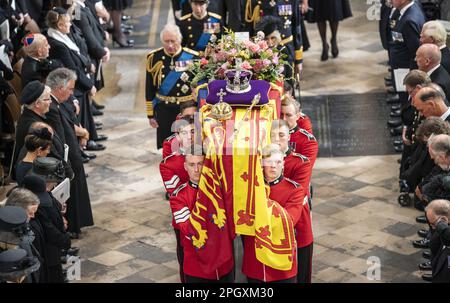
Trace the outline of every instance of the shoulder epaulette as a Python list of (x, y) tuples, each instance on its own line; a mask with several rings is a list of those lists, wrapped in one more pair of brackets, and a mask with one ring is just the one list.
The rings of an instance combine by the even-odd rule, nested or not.
[(220, 20), (222, 19), (222, 16), (221, 16), (217, 14), (212, 12), (208, 12), (208, 15), (212, 17), (216, 18)]
[(175, 139), (175, 136), (177, 135), (173, 134), (172, 135), (168, 137), (163, 141), (171, 141), (174, 137)]
[(171, 196), (177, 196), (177, 195), (181, 190), (187, 186), (187, 183), (183, 183), (185, 184), (181, 184), (178, 188), (173, 191)]
[(298, 188), (300, 186), (299, 183), (296, 182), (288, 178), (286, 178), (284, 179), (294, 185), (295, 188)]
[(147, 54), (147, 59), (149, 58), (157, 52), (163, 49), (163, 47), (160, 48), (156, 49), (155, 49), (151, 51)]
[(192, 54), (196, 56), (199, 56), (199, 53), (198, 52), (186, 47), (183, 47), (183, 50), (188, 53)]
[(299, 153), (297, 153), (293, 152), (292, 155), (296, 157), (300, 158), (304, 161), (302, 162), (308, 162), (310, 161), (309, 158)]
[(176, 153), (177, 152), (172, 152), (171, 154), (165, 157), (162, 161), (163, 163), (167, 163), (166, 162), (169, 158), (174, 156)]
[(191, 17), (192, 15), (192, 13), (188, 13), (190, 14), (185, 15), (180, 18), (180, 22), (181, 21), (185, 20)]
[(309, 140), (313, 140), (315, 141), (316, 139), (314, 135), (310, 133), (306, 130), (304, 129), (300, 129), (300, 132), (308, 137)]

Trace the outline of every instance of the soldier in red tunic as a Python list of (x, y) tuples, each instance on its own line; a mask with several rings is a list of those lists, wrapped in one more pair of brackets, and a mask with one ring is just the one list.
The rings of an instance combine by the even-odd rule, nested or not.
[(313, 167), (317, 157), (318, 151), (318, 143), (316, 139), (313, 134), (304, 129), (298, 127), (297, 122), (301, 116), (300, 110), (300, 106), (298, 102), (292, 99), (288, 98), (284, 98), (281, 104), (281, 119), (285, 120), (289, 127), (291, 136), (290, 140), (290, 144), (292, 148), (295, 152), (299, 153), (309, 158)]
[[(278, 145), (272, 144), (263, 149), (263, 167), (265, 182), (270, 188), (270, 192), (269, 199), (273, 200), (280, 204), (289, 214), (295, 227), (302, 214), (303, 207), (302, 202), (305, 195), (301, 186), (294, 181), (283, 177), (282, 173), (283, 169), (283, 154)], [(257, 260), (255, 249), (255, 237), (251, 236), (243, 236), (244, 250), (242, 270), (250, 283), (272, 282), (283, 283), (295, 283), (297, 274), (297, 257), (295, 256), (292, 268), (286, 271), (278, 270), (267, 266)]]
[(170, 205), (174, 220), (174, 226), (177, 237), (177, 248), (180, 264), (180, 274), (184, 274), (184, 282), (189, 283), (220, 282), (233, 282), (234, 277), (233, 273), (234, 265), (233, 260), (221, 266), (214, 274), (207, 274), (202, 271), (199, 265), (199, 260), (191, 241), (188, 236), (190, 214), (196, 201), (198, 189), (198, 183), (200, 179), (204, 158), (200, 151), (199, 153), (193, 152), (191, 148), (185, 157), (184, 167), (189, 176), (189, 181), (183, 184), (174, 191), (170, 199)]
[[(177, 151), (184, 146), (188, 146), (192, 145), (194, 138), (193, 133), (194, 135), (194, 120), (193, 116), (189, 115), (189, 116), (180, 117), (180, 119), (177, 119), (172, 125), (171, 129), (174, 133), (174, 134), (166, 138), (163, 143), (163, 158), (165, 158), (173, 153)], [(187, 128), (188, 125), (190, 125), (190, 129)]]
[(300, 184), (305, 190), (305, 196), (303, 200), (303, 210), (299, 222), (295, 225), (298, 251), (298, 266), (297, 283), (311, 283), (312, 256), (313, 238), (310, 209), (309, 204), (305, 199), (309, 199), (309, 192), (312, 169), (311, 164), (308, 158), (304, 156), (291, 151), (289, 145), (289, 129), (287, 123), (282, 120), (277, 120), (272, 123), (271, 138), (271, 142), (280, 146), (281, 151), (285, 153), (284, 162), (284, 169), (283, 173), (285, 177), (293, 180)]

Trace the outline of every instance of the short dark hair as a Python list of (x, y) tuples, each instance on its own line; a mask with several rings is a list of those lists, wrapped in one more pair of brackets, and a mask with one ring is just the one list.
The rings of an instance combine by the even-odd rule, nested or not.
[(443, 120), (439, 117), (429, 117), (423, 121), (420, 125), (416, 131), (416, 135), (419, 139), (428, 138), (433, 134), (437, 135), (439, 134), (443, 134), (450, 135), (450, 124), (444, 120)]
[(413, 87), (417, 87), (415, 86), (420, 85), (422, 86), (427, 85), (431, 83), (431, 80), (427, 73), (417, 69), (416, 70), (412, 70), (408, 73), (404, 79), (403, 84), (406, 85)]
[(183, 111), (188, 108), (194, 107), (197, 108), (197, 103), (194, 101), (187, 101), (180, 104), (180, 113), (182, 116)]

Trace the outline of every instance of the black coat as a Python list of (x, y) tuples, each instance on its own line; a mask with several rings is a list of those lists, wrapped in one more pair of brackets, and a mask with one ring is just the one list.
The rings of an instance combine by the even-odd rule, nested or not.
[[(104, 33), (103, 29), (100, 24), (98, 19), (93, 15), (91, 9), (87, 7), (80, 7), (80, 17), (74, 20), (73, 23), (78, 26), (82, 33), (85, 39), (88, 49), (90, 57), (97, 60), (101, 59), (106, 53), (104, 49)], [(85, 4), (88, 5), (88, 3)]]
[(416, 52), (420, 44), (420, 36), (421, 30), (425, 21), (425, 17), (420, 7), (415, 3), (400, 17), (392, 31), (392, 35), (398, 38), (393, 40), (389, 49), (391, 67), (394, 69), (403, 68), (418, 69), (415, 60)]
[[(14, 158), (14, 163), (16, 163), (24, 158), (27, 152), (24, 146), (24, 141), (25, 137), (28, 133), (31, 125), (35, 122), (42, 122), (50, 124), (46, 117), (42, 117), (31, 110), (24, 108), (22, 113), (18, 121), (16, 131), (16, 146)], [(60, 138), (56, 132), (53, 136), (52, 144), (50, 152), (49, 157), (53, 157), (59, 160), (64, 160), (64, 141)], [(71, 178), (73, 174), (72, 168), (71, 168), (69, 163), (64, 162), (66, 174), (67, 177)]]
[(63, 143), (66, 143), (64, 128), (63, 128), (61, 116), (58, 102), (55, 97), (51, 96), (51, 102), (50, 106), (49, 111), (46, 115), (46, 119), (49, 125), (54, 129), (56, 133)]
[(40, 267), (38, 273), (34, 277), (35, 281), (41, 283), (47, 283), (49, 280), (48, 274), (47, 259), (47, 255), (45, 234), (42, 225), (37, 217), (31, 219), (29, 223), (30, 227), (34, 234), (35, 238), (32, 244), (34, 249), (33, 254), (39, 258), (40, 263)]
[(442, 283), (450, 283), (450, 242), (450, 228), (447, 223), (440, 222), (437, 227), (432, 236), (430, 245), (432, 257), (432, 268), (433, 282)]
[(450, 75), (450, 49), (447, 47), (446, 47), (441, 50), (441, 64)]
[(388, 50), (388, 45), (390, 32), (389, 23), (389, 19), (391, 12), (392, 8), (387, 6), (386, 7), (385, 1), (381, 1), (380, 21), (379, 22), (379, 32), (382, 45), (385, 50)]
[(88, 188), (80, 149), (74, 127), (74, 114), (69, 106), (63, 106), (69, 101), (65, 101), (59, 108), (61, 113), (62, 121), (66, 137), (67, 144), (69, 145), (69, 157), (74, 173), (74, 177), (71, 183), (70, 194), (71, 194), (70, 198), (67, 202), (67, 212), (66, 216), (69, 224), (68, 229), (70, 232), (80, 233), (80, 228), (94, 225)]
[(432, 82), (438, 84), (443, 90), (446, 95), (447, 99), (449, 99), (450, 97), (450, 76), (443, 66), (441, 65), (440, 67), (433, 72), (430, 76)]
[(61, 250), (70, 248), (71, 242), (69, 234), (65, 232), (63, 218), (61, 214), (61, 208), (59, 202), (49, 193), (51, 201), (48, 205), (42, 201), (39, 206), (36, 215), (42, 226), (45, 236), (47, 256), (47, 263), (49, 267), (61, 265)]
[(91, 90), (94, 83), (92, 79), (87, 76), (90, 66), (90, 62), (89, 58), (86, 58), (82, 53), (78, 53), (70, 49), (63, 43), (55, 39), (48, 37), (48, 41), (51, 47), (50, 50), (50, 58), (60, 60), (65, 67), (73, 70), (77, 75), (76, 88), (75, 94), (78, 96), (82, 95), (83, 93)]
[(21, 73), (22, 83), (22, 88), (26, 86), (31, 81), (37, 80), (43, 83), (45, 82), (47, 76), (51, 71), (55, 69), (64, 66), (57, 60), (49, 60), (45, 59), (43, 60), (37, 60), (27, 56), (24, 60), (22, 67)]

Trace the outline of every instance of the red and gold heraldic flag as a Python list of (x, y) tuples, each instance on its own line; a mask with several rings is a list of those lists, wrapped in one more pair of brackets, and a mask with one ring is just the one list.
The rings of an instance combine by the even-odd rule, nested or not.
[(294, 254), (296, 247), (293, 225), (288, 213), (276, 201), (268, 200), (268, 188), (265, 184), (261, 164), (260, 150), (270, 141), (270, 130), (272, 121), (277, 110), (275, 103), (270, 103), (250, 111), (244, 107), (234, 107), (232, 118), (223, 122), (213, 119), (211, 115), (211, 106), (203, 106), (200, 111), (200, 120), (202, 125), (203, 139), (206, 155), (199, 184), (198, 196), (190, 217), (190, 236), (193, 244), (197, 251), (202, 270), (208, 273), (212, 273), (223, 264), (233, 258), (233, 248), (232, 243), (236, 234), (255, 236), (256, 256), (259, 261), (270, 267), (281, 270), (288, 270), (292, 268)]

